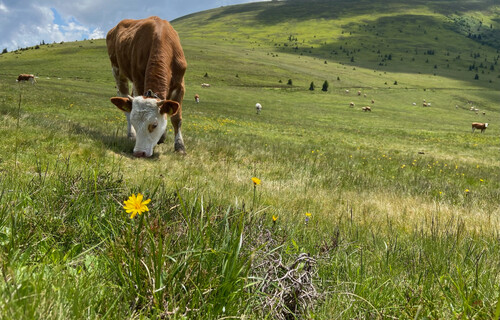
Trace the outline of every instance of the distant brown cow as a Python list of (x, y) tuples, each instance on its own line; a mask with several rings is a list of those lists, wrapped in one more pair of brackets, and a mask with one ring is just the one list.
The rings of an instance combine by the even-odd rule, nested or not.
[(199, 103), (200, 99), (199, 95), (197, 94), (195, 94), (194, 99), (195, 97), (195, 102), (198, 103)]
[[(138, 20), (127, 19), (120, 22), (108, 32), (106, 39), (107, 48), (118, 90), (119, 97), (115, 97), (110, 100), (126, 114), (128, 123), (128, 137), (137, 137), (134, 149), (134, 157), (150, 157), (156, 144), (162, 142), (167, 124), (165, 117), (169, 114), (174, 130), (175, 137), (174, 148), (176, 152), (185, 153), (185, 148), (181, 132), (182, 116), (182, 102), (185, 90), (184, 83), (184, 76), (187, 65), (177, 32), (173, 28), (167, 21), (154, 16), (146, 19)], [(133, 97), (129, 95), (129, 88), (128, 79), (133, 83)]]
[(36, 80), (34, 75), (32, 74), (19, 74), (19, 75), (16, 81), (18, 82), (25, 81), (29, 81), (33, 84), (36, 83)]
[(472, 123), (472, 132), (476, 131), (474, 130), (476, 129), (480, 129), (482, 134), (486, 129), (488, 127), (488, 123)]
[(366, 111), (370, 111), (371, 113), (371, 110), (372, 112), (371, 107), (367, 106), (363, 107), (362, 106), (362, 110), (366, 112)]

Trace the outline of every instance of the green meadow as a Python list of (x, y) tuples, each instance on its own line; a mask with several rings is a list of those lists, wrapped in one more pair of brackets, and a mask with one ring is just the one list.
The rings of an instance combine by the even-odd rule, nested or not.
[[(174, 154), (172, 127), (169, 122), (166, 143), (157, 146), (152, 159), (133, 158), (134, 142), (126, 138), (126, 118), (109, 100), (116, 92), (104, 39), (42, 45), (0, 54), (0, 319), (500, 319), (500, 123), (499, 6), (492, 1), (416, 1), (410, 5), (399, 1), (313, 1), (289, 0), (223, 7), (182, 17), (171, 22), (179, 34), (188, 63), (182, 130), (188, 155)], [(132, 220), (123, 208), (125, 199), (140, 193), (150, 200), (147, 211)], [(37, 75), (37, 85), (15, 82), (19, 72)], [(486, 132), (471, 132), (471, 122), (489, 122)], [(256, 114), (255, 103), (263, 105), (262, 114)], [(193, 95), (201, 95), (197, 105)]]

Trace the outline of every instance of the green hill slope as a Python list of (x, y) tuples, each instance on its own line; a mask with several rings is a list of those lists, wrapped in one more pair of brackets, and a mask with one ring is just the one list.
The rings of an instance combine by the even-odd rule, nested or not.
[[(500, 9), (493, 1), (404, 1), (283, 1), (255, 3), (216, 9), (178, 19), (174, 23), (183, 38), (216, 41), (221, 45), (231, 43), (254, 49), (264, 49), (275, 54), (282, 53), (309, 56), (330, 61), (382, 71), (431, 74), (467, 81), (480, 86), (495, 88), (490, 82), (499, 81), (500, 72), (496, 66), (499, 58), (498, 33), (500, 26), (496, 18)], [(474, 82), (475, 74), (479, 74), (479, 80)]]

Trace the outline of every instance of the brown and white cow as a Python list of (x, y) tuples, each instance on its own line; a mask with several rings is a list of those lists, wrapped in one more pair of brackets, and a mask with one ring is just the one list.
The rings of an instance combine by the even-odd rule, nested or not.
[(474, 122), (473, 124), (472, 122), (472, 132), (476, 131), (474, 130), (476, 129), (480, 129), (482, 134), (486, 129), (488, 127), (488, 123), (478, 123)]
[(18, 78), (17, 78), (16, 82), (29, 81), (32, 83), (30, 84), (35, 84), (36, 82), (35, 76), (32, 74), (19, 74)]
[[(180, 153), (185, 153), (185, 148), (181, 132), (182, 116), (182, 102), (185, 90), (184, 83), (184, 76), (187, 65), (177, 32), (173, 28), (167, 21), (154, 16), (146, 19), (138, 20), (127, 19), (120, 22), (107, 33), (106, 42), (119, 97), (111, 98), (111, 102), (126, 113), (128, 125), (128, 136), (136, 139), (133, 154), (137, 157), (150, 157), (153, 153), (154, 146), (163, 141), (167, 124), (166, 117), (170, 115), (175, 134), (174, 149)], [(129, 95), (129, 80), (133, 83), (132, 92), (133, 97)]]
[(194, 98), (196, 103), (199, 103), (200, 99), (199, 95), (197, 94), (195, 94)]

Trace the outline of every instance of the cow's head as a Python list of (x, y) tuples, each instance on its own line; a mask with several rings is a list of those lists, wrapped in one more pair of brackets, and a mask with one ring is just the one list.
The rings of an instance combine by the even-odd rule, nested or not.
[(135, 157), (152, 157), (154, 146), (159, 142), (165, 131), (167, 126), (166, 115), (171, 116), (177, 114), (179, 107), (179, 103), (175, 101), (144, 97), (140, 96), (134, 97), (129, 96), (127, 97), (112, 97), (110, 101), (123, 111), (130, 113), (130, 122), (136, 132), (136, 141), (133, 152)]
[(485, 128), (487, 128), (488, 127), (488, 123), (485, 123)]

